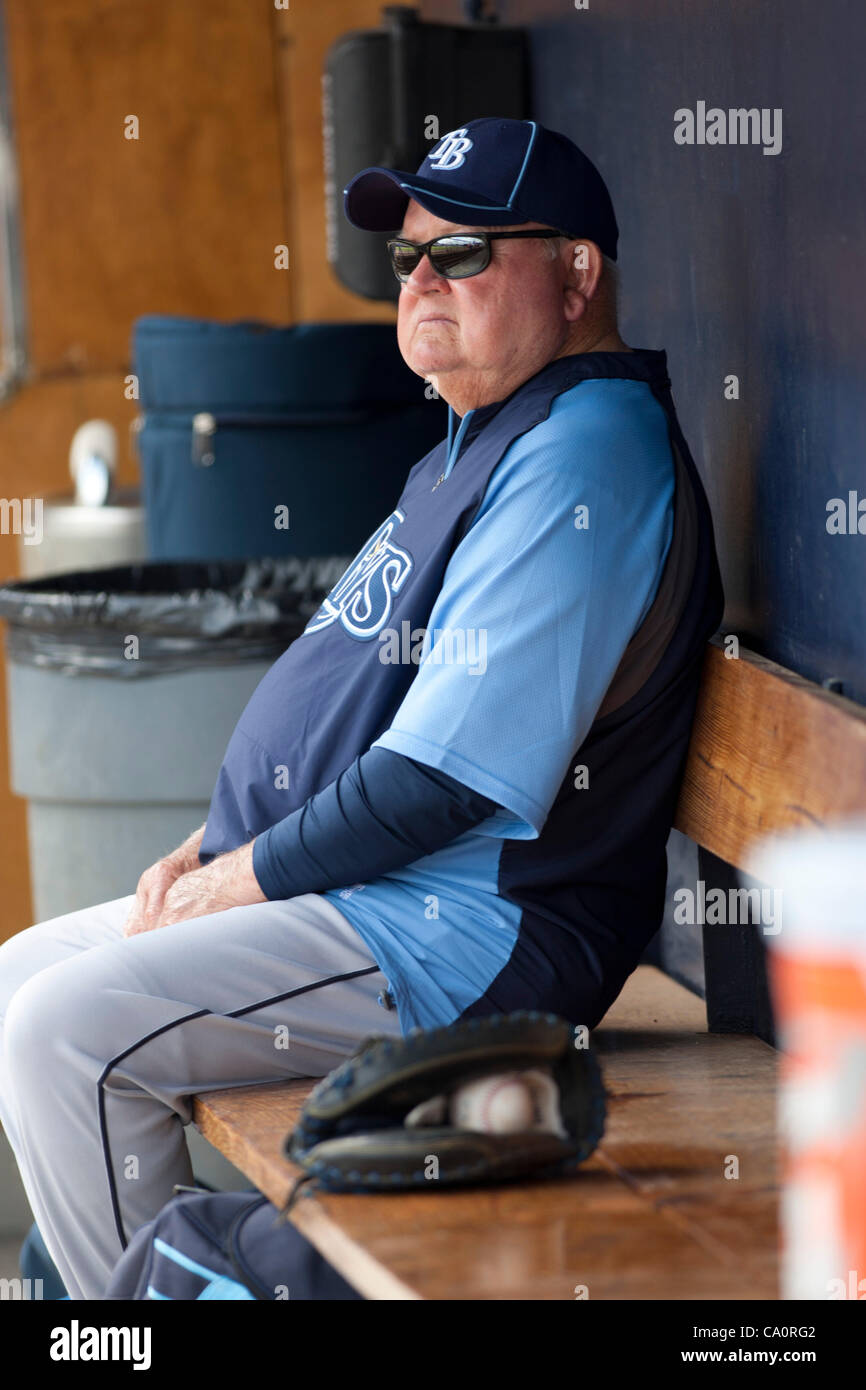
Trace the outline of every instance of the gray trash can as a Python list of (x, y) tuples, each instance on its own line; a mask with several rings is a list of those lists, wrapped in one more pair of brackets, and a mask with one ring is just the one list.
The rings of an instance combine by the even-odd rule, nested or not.
[(11, 781), (13, 791), (27, 798), (31, 881), (36, 921), (133, 892), (142, 871), (178, 844), (205, 819), (214, 782), (235, 723), (258, 681), (302, 628), (346, 568), (350, 557), (285, 557), (251, 561), (136, 564), (8, 583), (0, 589), (0, 617), (8, 619), (6, 639)]

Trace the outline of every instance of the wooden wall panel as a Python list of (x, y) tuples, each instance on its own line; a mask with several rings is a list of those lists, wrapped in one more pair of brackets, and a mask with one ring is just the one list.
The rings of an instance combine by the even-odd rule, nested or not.
[[(9, 61), (22, 194), (32, 364), (39, 372), (65, 366), (100, 369), (124, 362), (132, 319), (147, 312), (291, 320), (291, 272), (274, 269), (274, 246), (287, 240), (273, 51), (272, 6), (241, 0), (162, 0), (59, 0), (47, 7), (28, 0), (6, 0)], [(124, 120), (129, 114), (139, 117), (139, 140), (124, 139)]]

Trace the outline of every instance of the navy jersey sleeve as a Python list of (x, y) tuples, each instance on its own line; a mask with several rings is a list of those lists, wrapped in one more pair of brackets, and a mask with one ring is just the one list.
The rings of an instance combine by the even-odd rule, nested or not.
[(497, 811), (495, 803), (440, 770), (376, 746), (357, 759), (341, 776), (288, 816), (255, 838), (253, 845), (253, 871), (267, 899), (280, 900), (308, 892), (321, 892), (368, 880), (436, 851)]

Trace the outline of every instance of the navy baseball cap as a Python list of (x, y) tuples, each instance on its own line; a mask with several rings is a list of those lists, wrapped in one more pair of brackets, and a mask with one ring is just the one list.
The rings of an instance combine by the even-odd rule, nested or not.
[(545, 223), (570, 237), (591, 239), (612, 261), (616, 259), (618, 229), (609, 192), (597, 168), (569, 138), (532, 120), (487, 117), (476, 119), (442, 136), (414, 173), (372, 165), (356, 174), (343, 191), (345, 216), (357, 228), (376, 231), (399, 231), (410, 196), (440, 219), (468, 226), (501, 226), (533, 221)]

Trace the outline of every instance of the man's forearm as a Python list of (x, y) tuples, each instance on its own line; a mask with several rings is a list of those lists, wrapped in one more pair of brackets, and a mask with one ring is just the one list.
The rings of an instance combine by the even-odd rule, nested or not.
[(319, 892), (371, 879), (433, 853), (497, 811), (496, 803), (436, 769), (380, 747), (369, 749), (333, 783), (310, 798), (306, 804), (253, 840), (252, 868), (266, 898), (282, 899), (308, 892)]

